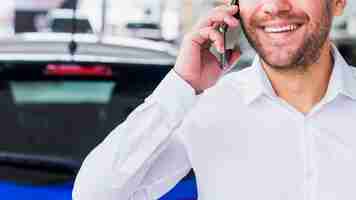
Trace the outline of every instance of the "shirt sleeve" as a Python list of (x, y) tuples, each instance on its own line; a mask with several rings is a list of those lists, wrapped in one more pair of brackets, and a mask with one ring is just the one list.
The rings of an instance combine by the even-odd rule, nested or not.
[(76, 178), (72, 195), (74, 200), (92, 200), (96, 199), (109, 200), (136, 200), (141, 199), (149, 200), (157, 199), (164, 194), (170, 189), (182, 178), (188, 173), (191, 167), (188, 157), (179, 136), (175, 131), (179, 126), (187, 112), (193, 107), (197, 99), (194, 89), (186, 82), (182, 79), (172, 70), (167, 75), (155, 90), (152, 95), (146, 98), (145, 102), (134, 110), (123, 123), (113, 130), (105, 140), (100, 144), (86, 157)]

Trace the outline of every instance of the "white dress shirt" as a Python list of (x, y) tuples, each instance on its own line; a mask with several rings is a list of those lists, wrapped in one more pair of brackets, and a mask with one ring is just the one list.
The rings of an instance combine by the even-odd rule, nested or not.
[(195, 95), (194, 90), (173, 71), (170, 72), (146, 101), (141, 105), (98, 146), (86, 158), (76, 179), (73, 194), (73, 200), (152, 200), (157, 199), (168, 191), (193, 168), (196, 175), (199, 200), (352, 200), (356, 200), (356, 71), (346, 63), (337, 50), (334, 48), (334, 65), (327, 92), (323, 99), (306, 115), (298, 111), (276, 95), (257, 57), (251, 67), (238, 72), (231, 72), (220, 79), (216, 85), (199, 96)]

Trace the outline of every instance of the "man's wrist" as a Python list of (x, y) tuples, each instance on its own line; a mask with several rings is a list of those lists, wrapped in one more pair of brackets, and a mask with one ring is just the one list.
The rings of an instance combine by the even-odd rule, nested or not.
[(175, 74), (176, 72), (176, 75), (180, 77), (180, 79), (184, 81), (188, 84), (189, 84), (192, 89), (194, 90), (196, 95), (198, 95), (202, 93), (204, 91), (200, 89), (195, 87), (193, 83), (188, 79), (187, 79), (174, 68), (172, 69)]

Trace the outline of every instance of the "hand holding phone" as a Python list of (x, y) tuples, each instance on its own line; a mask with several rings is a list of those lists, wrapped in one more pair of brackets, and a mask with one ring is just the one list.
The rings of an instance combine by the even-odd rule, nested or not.
[[(224, 43), (223, 34), (218, 31), (218, 29), (221, 24), (226, 24), (226, 31), (228, 26), (233, 33), (239, 28), (239, 21), (234, 16), (239, 10), (238, 6), (231, 6), (221, 5), (213, 9), (206, 13), (208, 14), (201, 17), (188, 33), (186, 33), (182, 41), (179, 53), (174, 66), (174, 70), (178, 75), (195, 89), (197, 94), (214, 85), (219, 79), (229, 68), (221, 69), (220, 53), (222, 53), (224, 49), (223, 45)], [(239, 58), (240, 54), (239, 51), (234, 51), (231, 55), (229, 62), (230, 63)], [(227, 46), (234, 45), (234, 42), (229, 42)], [(229, 40), (230, 33), (228, 34), (228, 42)], [(238, 3), (234, 0), (234, 4)]]

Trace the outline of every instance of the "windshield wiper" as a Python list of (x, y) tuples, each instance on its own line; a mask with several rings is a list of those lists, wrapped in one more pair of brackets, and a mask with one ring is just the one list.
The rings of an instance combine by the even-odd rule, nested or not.
[(53, 173), (57, 173), (75, 175), (80, 167), (81, 163), (77, 161), (56, 156), (49, 156), (30, 154), (26, 154), (7, 152), (0, 152), (0, 166), (8, 166), (23, 169), (44, 171)]

